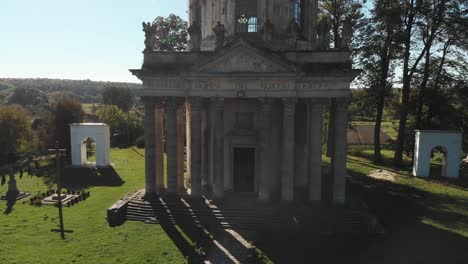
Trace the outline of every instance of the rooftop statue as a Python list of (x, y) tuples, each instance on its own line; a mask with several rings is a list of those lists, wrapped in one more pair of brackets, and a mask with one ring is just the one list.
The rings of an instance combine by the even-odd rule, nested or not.
[(201, 28), (198, 21), (193, 21), (193, 23), (187, 29), (188, 32), (190, 37), (190, 50), (194, 51), (198, 51), (200, 50), (201, 40)]
[(289, 26), (288, 25), (289, 39), (289, 47), (291, 48), (295, 48), (297, 40), (301, 39), (301, 34), (297, 22), (293, 19), (292, 21), (291, 19)]
[(261, 31), (263, 33), (264, 39), (265, 41), (272, 40), (273, 38), (274, 25), (273, 24), (270, 20), (265, 20), (267, 21), (263, 23)]
[(328, 19), (324, 18), (320, 20), (317, 26), (318, 40), (318, 48), (322, 50), (324, 50), (328, 49), (329, 45), (330, 35), (330, 25)]
[(154, 50), (155, 42), (155, 36), (157, 29), (157, 25), (153, 23), (152, 25), (150, 22), (143, 22), (142, 24), (143, 28), (143, 32), (145, 32), (145, 43), (144, 41), (145, 47), (145, 52), (152, 51)]
[(215, 45), (216, 49), (218, 49), (224, 46), (225, 39), (225, 35), (226, 31), (224, 25), (220, 23), (220, 21), (219, 20), (213, 30), (215, 34)]
[(352, 22), (352, 18), (349, 16), (347, 16), (344, 21), (343, 24), (342, 34), (341, 43), (341, 48), (344, 49), (349, 49), (352, 39), (353, 33)]

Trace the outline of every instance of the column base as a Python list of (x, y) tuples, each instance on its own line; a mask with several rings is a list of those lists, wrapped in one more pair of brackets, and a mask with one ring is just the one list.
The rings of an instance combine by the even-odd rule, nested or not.
[(155, 192), (151, 191), (153, 192), (146, 192), (145, 190), (145, 193), (143, 197), (143, 200), (148, 201), (153, 200), (157, 198), (159, 196), (157, 192), (153, 191)]

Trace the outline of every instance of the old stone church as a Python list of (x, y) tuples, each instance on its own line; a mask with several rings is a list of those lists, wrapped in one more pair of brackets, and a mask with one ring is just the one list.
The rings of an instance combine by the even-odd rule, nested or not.
[[(350, 84), (357, 74), (351, 67), (350, 52), (348, 48), (352, 33), (350, 20), (343, 24), (340, 47), (330, 47), (330, 24), (328, 19), (318, 20), (318, 0), (189, 0), (189, 46), (187, 52), (160, 52), (154, 44), (154, 24), (143, 24), (146, 37), (142, 69), (131, 70), (143, 83), (142, 99), (145, 105), (145, 129), (146, 195), (152, 195), (161, 192), (174, 193), (187, 191), (193, 197), (211, 194), (217, 199), (228, 193), (253, 193), (262, 201), (276, 200), (289, 201), (302, 197), (314, 202), (321, 201), (323, 189), (330, 190), (332, 203), (343, 204), (345, 200), (347, 109), (351, 93)], [(324, 138), (323, 116), (326, 105), (331, 105), (330, 112), (331, 168), (325, 179), (322, 169), (322, 145)], [(163, 167), (164, 139), (167, 153), (167, 189), (164, 185)], [(184, 179), (185, 163), (187, 168), (188, 181)]]

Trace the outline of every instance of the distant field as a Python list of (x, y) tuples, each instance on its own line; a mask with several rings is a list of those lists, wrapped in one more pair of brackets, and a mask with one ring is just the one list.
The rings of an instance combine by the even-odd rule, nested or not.
[(82, 104), (82, 107), (86, 114), (96, 114), (93, 111), (93, 106), (97, 106), (96, 107), (100, 105), (98, 104), (93, 104), (86, 103)]
[[(382, 124), (382, 131), (388, 134), (389, 135), (391, 139), (395, 140), (397, 138), (398, 130), (398, 121), (383, 121)], [(371, 121), (352, 121), (352, 125), (356, 126), (359, 125), (370, 125), (374, 126), (375, 124), (375, 122)]]

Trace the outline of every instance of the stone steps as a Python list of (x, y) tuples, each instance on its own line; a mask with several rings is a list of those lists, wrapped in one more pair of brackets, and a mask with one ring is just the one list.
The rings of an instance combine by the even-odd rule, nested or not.
[[(318, 232), (326, 232), (331, 229), (335, 232), (365, 232), (367, 229), (367, 223), (362, 211), (356, 210), (339, 211), (335, 212), (331, 211), (324, 212), (311, 210), (308, 212), (301, 208), (290, 214), (285, 214), (282, 209), (267, 207), (263, 208), (242, 206), (236, 207), (226, 207), (218, 208), (212, 205), (197, 203), (190, 206), (186, 203), (180, 200), (149, 202), (135, 199), (128, 202), (127, 216), (127, 220), (134, 221), (141, 221), (150, 224), (155, 224), (168, 223), (182, 225), (202, 225), (207, 227), (222, 228), (255, 229), (265, 227), (281, 228), (289, 225), (293, 227), (303, 228), (307, 231)], [(298, 217), (293, 217), (293, 215), (301, 215)]]

